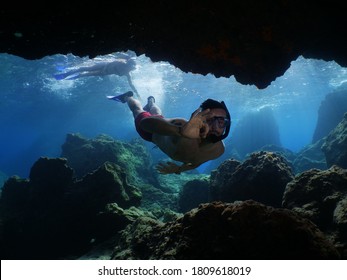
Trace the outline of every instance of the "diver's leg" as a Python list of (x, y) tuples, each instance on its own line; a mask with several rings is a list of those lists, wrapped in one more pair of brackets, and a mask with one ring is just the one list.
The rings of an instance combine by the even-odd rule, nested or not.
[(141, 105), (140, 101), (131, 96), (132, 97), (127, 97), (126, 101), (130, 110), (132, 111), (134, 118), (136, 118), (140, 113), (145, 112), (143, 109), (142, 105)]
[(150, 113), (153, 115), (162, 115), (162, 111), (161, 110), (156, 104), (152, 104), (152, 107), (150, 109)]
[(128, 83), (131, 88), (135, 94), (136, 98), (137, 97), (140, 101), (141, 99), (140, 95), (139, 95), (137, 90), (134, 85), (132, 81), (131, 75), (129, 73), (126, 75), (128, 82)]
[(128, 91), (128, 92), (115, 96), (107, 96), (108, 99), (117, 101), (123, 103), (127, 103), (128, 107), (132, 112), (135, 119), (140, 113), (145, 112), (141, 104), (141, 102), (133, 97), (133, 93), (132, 91)]

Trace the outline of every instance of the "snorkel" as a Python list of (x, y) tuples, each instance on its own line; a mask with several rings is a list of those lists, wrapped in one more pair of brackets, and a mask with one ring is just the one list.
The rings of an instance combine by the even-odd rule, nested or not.
[(209, 138), (213, 143), (215, 143), (224, 139), (229, 135), (230, 129), (230, 125), (231, 123), (230, 118), (230, 114), (223, 100), (221, 102), (211, 99), (206, 99), (200, 106), (200, 107), (202, 110), (219, 108), (224, 109), (226, 112), (226, 118), (229, 120), (222, 135), (221, 136), (211, 135), (210, 134)]

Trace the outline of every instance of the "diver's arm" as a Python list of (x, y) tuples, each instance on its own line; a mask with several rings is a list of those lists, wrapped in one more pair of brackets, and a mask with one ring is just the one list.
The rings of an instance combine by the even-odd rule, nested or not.
[(165, 162), (163, 163), (159, 163), (156, 167), (157, 171), (161, 174), (179, 174), (182, 172), (194, 169), (201, 165), (202, 164), (197, 164), (187, 163), (183, 164), (180, 166), (173, 162)]
[(132, 81), (132, 79), (130, 73), (127, 73), (126, 75), (128, 82), (128, 83), (132, 90), (135, 94), (135, 96), (139, 99), (141, 99), (136, 88), (135, 87)]
[(206, 122), (206, 118), (210, 115), (209, 109), (202, 111), (198, 108), (192, 115), (189, 121), (187, 121), (181, 118), (173, 119), (167, 119), (155, 117), (149, 117), (142, 120), (140, 124), (141, 128), (146, 131), (150, 133), (155, 133), (160, 135), (169, 136), (177, 136), (186, 138), (191, 139), (198, 139), (205, 138), (209, 130), (209, 127)]
[(182, 119), (166, 119), (153, 116), (155, 117), (150, 117), (143, 119), (140, 123), (140, 127), (147, 132), (165, 136), (177, 136), (182, 137), (181, 133), (181, 129), (182, 123), (186, 122), (186, 120)]

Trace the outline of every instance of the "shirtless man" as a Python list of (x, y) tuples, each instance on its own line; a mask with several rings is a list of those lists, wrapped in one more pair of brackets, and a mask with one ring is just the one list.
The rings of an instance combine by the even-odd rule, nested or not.
[(174, 173), (179, 174), (184, 171), (190, 170), (196, 168), (205, 162), (218, 158), (224, 153), (225, 148), (222, 140), (228, 136), (230, 128), (230, 115), (224, 103), (212, 99), (208, 99), (202, 103), (200, 107), (192, 114), (190, 120), (179, 118), (168, 119), (163, 117), (158, 106), (153, 106), (154, 97), (151, 101), (152, 106), (146, 105), (148, 111), (144, 110), (138, 100), (133, 97), (133, 93), (130, 91), (117, 96), (108, 96), (109, 99), (115, 100), (123, 103), (127, 103), (134, 116), (136, 130), (142, 138), (155, 144), (166, 154), (173, 160), (183, 162), (180, 166), (172, 162), (161, 163), (156, 166), (157, 171), (162, 174), (169, 174)]

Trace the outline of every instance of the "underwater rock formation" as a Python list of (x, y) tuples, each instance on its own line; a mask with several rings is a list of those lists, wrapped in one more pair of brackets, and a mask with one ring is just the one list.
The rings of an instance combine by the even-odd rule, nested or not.
[(271, 152), (262, 151), (260, 152), (252, 153), (249, 158), (242, 163), (235, 161), (227, 161), (221, 165), (218, 169), (211, 174), (211, 194), (210, 201), (217, 200), (228, 202), (233, 202), (237, 200), (246, 200), (251, 199), (270, 206), (280, 207), (282, 203), (282, 198), (286, 184), (292, 180), (294, 176), (290, 167), (286, 160), (278, 154)]
[(315, 130), (313, 135), (312, 144), (323, 138), (327, 136), (339, 123), (343, 117), (345, 112), (347, 112), (347, 86), (341, 86), (342, 89), (339, 89), (333, 92), (326, 95), (324, 100), (321, 102), (318, 113), (318, 118)]
[(123, 209), (119, 205), (130, 208), (139, 205), (141, 198), (141, 192), (134, 186), (127, 183), (126, 174), (120, 167), (113, 163), (107, 162), (94, 172), (77, 181), (73, 181), (73, 171), (67, 164), (66, 159), (60, 158), (53, 159), (45, 158), (40, 158), (34, 164), (31, 170), (29, 179), (24, 179), (14, 176), (5, 181), (0, 200), (0, 218), (1, 222), (0, 231), (1, 259), (49, 259), (74, 258), (89, 250), (94, 243), (98, 243), (114, 235), (128, 224), (137, 218), (134, 210)]
[(327, 166), (330, 167), (333, 165), (337, 165), (343, 168), (347, 168), (347, 113), (345, 113), (343, 118), (341, 122), (337, 125), (335, 129), (329, 133), (329, 135), (325, 138), (325, 142), (322, 146), (322, 150), (324, 153), (326, 158)]
[(294, 178), (294, 180), (287, 184), (283, 198), (283, 206), (296, 212), (304, 217), (309, 219), (315, 223), (333, 242), (340, 252), (343, 258), (347, 259), (347, 174), (347, 170), (337, 166), (333, 166), (327, 170), (323, 170), (313, 169), (302, 173)]
[(296, 153), (295, 153), (288, 149), (281, 146), (273, 145), (274, 144), (269, 144), (260, 148), (259, 151), (264, 151), (273, 152), (285, 158), (288, 162), (290, 164), (294, 161), (297, 156)]
[(4, 183), (8, 178), (8, 175), (7, 175), (1, 171), (0, 172), (0, 191)]
[[(114, 163), (106, 162), (92, 173), (89, 173), (80, 180), (75, 183), (76, 199), (81, 199), (90, 202), (89, 207), (97, 209), (101, 208), (108, 203), (115, 202), (120, 206), (124, 208), (128, 208), (131, 206), (140, 206), (142, 195), (140, 189), (128, 183), (127, 178), (127, 174), (124, 169)], [(82, 191), (77, 193), (77, 189)], [(87, 194), (86, 198), (82, 197)], [(91, 193), (93, 197), (89, 197)]]
[(211, 173), (212, 171), (216, 169), (225, 161), (230, 159), (234, 159), (238, 161), (242, 161), (242, 159), (230, 142), (231, 141), (226, 140), (226, 142), (224, 139), (225, 148), (225, 152), (218, 158), (208, 162), (206, 168), (204, 172), (207, 174)]
[[(194, 179), (198, 179), (204, 175), (184, 173), (179, 176), (173, 175), (160, 176), (153, 167), (151, 154), (139, 139), (128, 143), (116, 140), (105, 134), (100, 135), (93, 139), (89, 139), (85, 138), (79, 134), (68, 134), (65, 142), (62, 147), (62, 156), (67, 158), (68, 165), (73, 168), (77, 177), (83, 176), (89, 172), (93, 171), (106, 162), (113, 162), (122, 167), (126, 173), (129, 183), (134, 184), (140, 188), (143, 195), (143, 198), (141, 206), (147, 208), (161, 208), (161, 212), (165, 215), (166, 209), (177, 210), (177, 199), (180, 187), (189, 181)], [(158, 213), (159, 211), (152, 209)]]
[(280, 146), (272, 145), (267, 145), (262, 147), (259, 151), (266, 151), (273, 152), (277, 154), (286, 159), (287, 163), (291, 168), (295, 175), (296, 174), (313, 168), (322, 169), (327, 169), (327, 166), (325, 156), (321, 148), (326, 138), (324, 138), (313, 144), (309, 144), (302, 148), (299, 152), (295, 153), (287, 149)]
[(235, 171), (240, 164), (241, 166), (241, 162), (235, 159), (231, 158), (231, 159), (226, 160), (222, 163), (221, 163), (217, 169), (212, 171), (211, 173), (210, 182), (210, 192), (209, 197), (210, 201), (217, 200), (221, 200), (223, 186), (229, 181), (232, 175)]
[(293, 161), (293, 165), (294, 173), (297, 174), (304, 171), (315, 168), (318, 169), (323, 169), (321, 170), (327, 169), (327, 166), (325, 156), (321, 148), (325, 140), (325, 138), (323, 138), (315, 143), (306, 146), (301, 150), (297, 153), (295, 160)]
[(199, 179), (195, 179), (188, 182), (183, 185), (180, 191), (178, 199), (178, 211), (184, 213), (190, 210), (199, 206), (199, 204), (208, 202), (209, 194), (210, 179), (208, 175), (206, 177)]
[(123, 231), (120, 241), (113, 254), (113, 259), (171, 259), (175, 260), (214, 259), (257, 259), (339, 259), (340, 257), (337, 251), (318, 228), (310, 221), (287, 209), (277, 209), (252, 201), (225, 203), (218, 202), (203, 204), (187, 213), (181, 218), (169, 223), (164, 224), (151, 219), (139, 219)]
[(271, 144), (274, 145), (281, 146), (280, 136), (277, 123), (274, 116), (271, 108), (264, 108), (256, 112), (253, 112), (248, 114), (237, 124), (233, 133), (233, 136), (230, 140), (231, 146), (235, 149), (243, 160), (248, 153), (260, 150), (263, 146)]
[(61, 157), (67, 157), (68, 165), (73, 168), (77, 177), (81, 177), (94, 170), (107, 161), (113, 162), (127, 170), (129, 182), (134, 183), (138, 185), (142, 183), (151, 183), (155, 185), (158, 185), (157, 179), (153, 175), (151, 158), (147, 150), (140, 141), (135, 141), (128, 143), (116, 140), (109, 136), (104, 134), (100, 135), (94, 139), (89, 139), (85, 138), (79, 134), (67, 134), (66, 140), (62, 147)]
[[(166, 192), (159, 188), (157, 188), (152, 185), (144, 184), (140, 186), (143, 198), (141, 203), (141, 207), (148, 209), (152, 211), (156, 212), (157, 218), (161, 217), (166, 214), (164, 212), (170, 209), (176, 211), (177, 209), (177, 202), (178, 192)], [(173, 188), (176, 188), (177, 186), (173, 184)]]
[[(346, 249), (347, 223), (346, 170), (336, 167), (329, 171), (311, 170), (297, 177), (293, 183), (301, 182), (293, 188), (289, 182), (284, 206), (292, 209), (278, 209), (253, 201), (229, 203), (216, 202), (201, 204), (183, 216), (167, 208), (174, 209), (175, 194), (160, 202), (162, 194), (156, 194), (152, 190), (163, 191), (146, 185), (141, 186), (141, 191), (127, 182), (127, 175), (123, 169), (114, 163), (106, 162), (94, 171), (77, 180), (73, 177), (73, 171), (67, 164), (67, 160), (62, 158), (54, 159), (40, 158), (33, 166), (28, 180), (13, 176), (5, 183), (0, 200), (0, 259), (199, 259), (327, 259), (347, 258)], [(222, 184), (236, 174), (235, 182), (239, 182), (249, 193), (259, 195), (257, 187), (271, 200), (276, 201), (281, 186), (291, 175), (281, 157), (269, 152), (259, 152), (252, 155), (247, 164), (232, 160), (226, 161), (214, 175), (214, 183)], [(135, 207), (140, 205), (142, 190), (157, 203), (167, 203), (166, 208), (139, 209)], [(193, 181), (188, 193), (192, 194), (196, 185), (201, 183), (201, 178)], [(324, 232), (333, 243), (329, 243), (320, 230)], [(308, 221), (307, 217), (315, 222), (320, 228)], [(242, 180), (242, 176), (249, 179), (245, 184)], [(316, 182), (319, 187), (313, 186), (312, 182)], [(265, 189), (268, 184), (273, 189)], [(312, 197), (318, 200), (311, 203)], [(274, 190), (277, 183), (280, 187)]]

